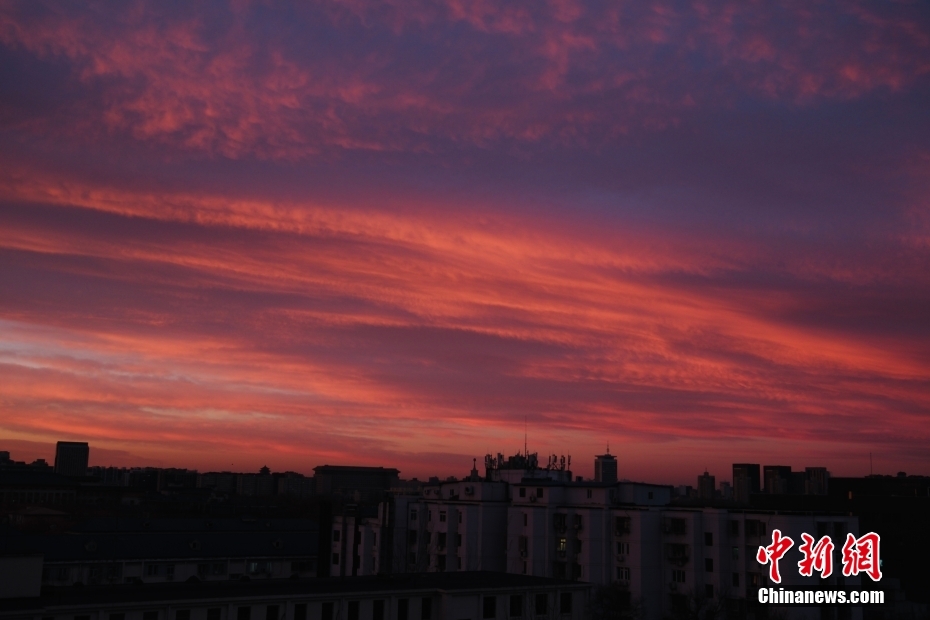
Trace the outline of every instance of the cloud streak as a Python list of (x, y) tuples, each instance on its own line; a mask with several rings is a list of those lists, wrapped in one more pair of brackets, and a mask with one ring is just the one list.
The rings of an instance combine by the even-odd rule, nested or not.
[(928, 17), (918, 5), (704, 4), (699, 2), (494, 4), (321, 2), (295, 9), (270, 3), (6, 5), (0, 10), (0, 81), (18, 86), (0, 96), (0, 131), (9, 147), (0, 156), (0, 429), (19, 446), (85, 436), (109, 458), (212, 468), (308, 469), (323, 462), (399, 465), (408, 476), (464, 472), (476, 454), (521, 446), (524, 415), (542, 451), (570, 448), (586, 462), (608, 437), (620, 450), (624, 476), (684, 480), (700, 467), (768, 457), (800, 466), (822, 458), (839, 473), (856, 473), (865, 451), (898, 456), (898, 466), (925, 471), (930, 389), (928, 158)]

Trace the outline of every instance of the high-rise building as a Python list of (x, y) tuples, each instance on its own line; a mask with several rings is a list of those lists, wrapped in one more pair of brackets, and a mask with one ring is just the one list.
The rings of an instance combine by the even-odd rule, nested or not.
[(792, 474), (790, 466), (783, 466), (767, 465), (763, 467), (764, 487), (765, 492), (769, 494), (787, 494), (791, 489), (791, 482)]
[(701, 500), (710, 501), (714, 500), (716, 488), (715, 477), (711, 475), (706, 471), (702, 475), (698, 476), (698, 496)]
[(810, 495), (827, 495), (829, 488), (829, 481), (830, 475), (828, 470), (824, 467), (807, 467), (805, 470), (807, 480), (805, 486), (804, 493)]
[(761, 489), (760, 480), (760, 472), (761, 468), (759, 464), (739, 463), (734, 463), (732, 467), (733, 475), (733, 499), (738, 503), (748, 503), (750, 494), (759, 493)]
[(59, 441), (56, 447), (56, 451), (54, 471), (59, 474), (67, 476), (81, 477), (86, 475), (88, 466), (89, 456), (89, 446), (87, 442), (69, 442)]
[(595, 481), (605, 483), (614, 483), (618, 481), (618, 470), (616, 457), (612, 455), (608, 452), (605, 454), (595, 456), (595, 463), (594, 467), (595, 475)]

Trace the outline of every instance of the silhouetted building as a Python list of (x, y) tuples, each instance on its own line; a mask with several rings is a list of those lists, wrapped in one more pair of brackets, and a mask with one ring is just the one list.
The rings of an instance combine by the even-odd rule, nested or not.
[(792, 474), (790, 466), (775, 466), (767, 465), (763, 467), (764, 487), (764, 491), (769, 494), (787, 494), (790, 490), (790, 483)]
[(725, 501), (731, 501), (733, 498), (733, 488), (731, 484), (725, 481), (721, 481), (719, 488), (720, 494), (720, 498)]
[[(350, 579), (301, 579), (174, 583), (138, 587), (133, 585), (40, 590), (38, 576), (43, 570), (41, 556), (20, 556), (0, 564), (0, 598), (6, 599), (0, 607), (0, 620), (29, 620), (35, 618), (152, 618), (166, 620), (193, 618), (237, 620), (331, 620), (336, 619), (457, 620), (461, 618), (558, 618), (562, 620), (582, 620), (587, 614), (590, 585), (536, 577), (476, 571), (467, 575), (437, 574), (361, 577)], [(6, 587), (8, 574), (17, 576), (16, 588)]]
[(698, 482), (697, 486), (699, 499), (706, 501), (713, 501), (715, 497), (716, 486), (715, 481), (715, 477), (711, 475), (705, 470), (703, 475), (698, 476)]
[(70, 478), (47, 471), (28, 468), (0, 472), (0, 505), (12, 506), (17, 505), (28, 505), (69, 504), (75, 501), (78, 487), (78, 483)]
[(618, 481), (618, 472), (616, 456), (611, 455), (608, 450), (607, 454), (595, 456), (595, 482), (614, 483)]
[(89, 454), (89, 445), (85, 442), (65, 442), (61, 441), (57, 443), (54, 469), (55, 473), (67, 476), (78, 477), (82, 477), (86, 475), (88, 466)]
[(759, 493), (761, 489), (760, 482), (760, 464), (736, 463), (732, 465), (733, 475), (733, 490), (734, 500), (738, 503), (748, 503), (750, 494)]
[(830, 472), (824, 467), (805, 467), (806, 478), (804, 494), (809, 495), (827, 495), (829, 491)]
[(321, 495), (334, 494), (350, 495), (356, 492), (362, 496), (373, 496), (387, 491), (398, 484), (399, 470), (393, 468), (350, 466), (342, 466), (323, 465), (314, 468), (314, 476), (316, 483), (316, 492)]

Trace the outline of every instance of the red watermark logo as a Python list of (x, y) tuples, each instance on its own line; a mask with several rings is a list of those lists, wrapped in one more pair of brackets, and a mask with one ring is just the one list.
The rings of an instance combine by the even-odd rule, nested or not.
[[(880, 536), (873, 531), (858, 538), (849, 533), (842, 548), (842, 574), (847, 577), (864, 573), (877, 583), (882, 577), (880, 566)], [(802, 543), (798, 548), (804, 557), (798, 562), (800, 576), (810, 577), (816, 570), (823, 579), (833, 574), (833, 551), (835, 546), (829, 535), (816, 541), (810, 534), (802, 533)], [(760, 546), (756, 556), (757, 561), (763, 565), (769, 564), (769, 578), (774, 583), (781, 583), (781, 574), (778, 563), (794, 545), (794, 540), (787, 536), (783, 536), (780, 530), (774, 529), (772, 533), (772, 543), (767, 546)]]

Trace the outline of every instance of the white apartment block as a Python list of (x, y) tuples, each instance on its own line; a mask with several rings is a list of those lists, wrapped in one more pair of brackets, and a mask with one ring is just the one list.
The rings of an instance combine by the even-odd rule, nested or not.
[[(473, 470), (471, 480), (440, 483), (426, 488), (420, 496), (395, 496), (392, 509), (382, 504), (384, 540), (391, 560), (380, 572), (412, 572), (503, 571), (513, 574), (573, 580), (599, 585), (618, 584), (629, 591), (630, 600), (642, 604), (646, 618), (659, 618), (674, 613), (675, 607), (695, 601), (715, 602), (735, 613), (743, 613), (752, 606), (758, 587), (774, 586), (768, 577), (768, 568), (755, 560), (758, 547), (770, 544), (773, 530), (778, 529), (796, 542), (781, 563), (782, 585), (859, 585), (859, 577), (842, 579), (838, 553), (847, 532), (859, 535), (857, 518), (851, 516), (768, 512), (701, 507), (672, 507), (670, 486), (626, 482), (608, 483), (572, 481), (571, 475), (540, 475), (538, 470), (524, 477), (514, 470), (494, 475), (491, 482), (482, 481)], [(830, 535), (837, 547), (834, 551), (834, 575), (823, 583), (817, 578), (801, 578), (797, 565), (802, 532), (816, 537)], [(794, 610), (793, 616), (819, 618), (818, 610)]]

